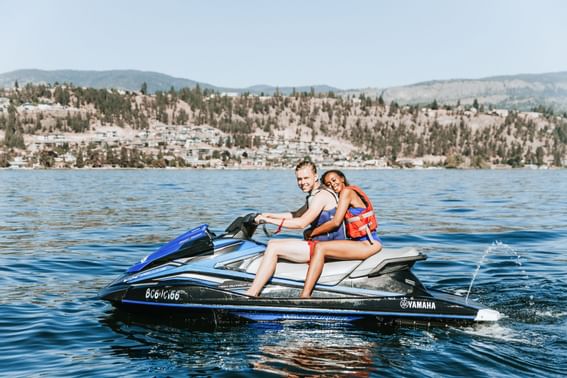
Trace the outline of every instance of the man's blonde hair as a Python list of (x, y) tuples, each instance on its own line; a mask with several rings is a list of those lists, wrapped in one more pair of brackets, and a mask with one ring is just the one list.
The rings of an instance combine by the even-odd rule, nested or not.
[(309, 160), (301, 160), (296, 166), (295, 170), (296, 172), (306, 167), (310, 167), (312, 171), (316, 176), (317, 172), (317, 169), (314, 163)]

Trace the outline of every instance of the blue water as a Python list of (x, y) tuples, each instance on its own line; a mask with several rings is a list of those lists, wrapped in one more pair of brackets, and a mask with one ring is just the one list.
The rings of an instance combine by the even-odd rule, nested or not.
[[(468, 300), (482, 302), (508, 316), (495, 324), (464, 327), (361, 327), (344, 325), (289, 323), (228, 324), (168, 322), (129, 316), (96, 299), (97, 291), (135, 262), (167, 240), (203, 222), (220, 231), (235, 217), (253, 211), (280, 211), (297, 208), (305, 198), (296, 186), (292, 170), (252, 171), (133, 170), (129, 171), (0, 171), (0, 376), (186, 376), (279, 375), (436, 376), (567, 376), (567, 170), (512, 170), (502, 171), (390, 170), (346, 171), (349, 181), (365, 188), (378, 210), (381, 236), (388, 247), (417, 246), (430, 257), (413, 269), (427, 286), (465, 295), (478, 264), (483, 259)], [(289, 232), (282, 237), (300, 235)]]

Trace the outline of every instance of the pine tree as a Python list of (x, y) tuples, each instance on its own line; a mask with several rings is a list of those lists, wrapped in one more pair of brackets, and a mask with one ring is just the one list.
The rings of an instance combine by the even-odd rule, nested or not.
[(544, 157), (545, 153), (543, 148), (540, 145), (536, 150), (536, 163), (538, 166), (542, 166), (544, 163)]
[(120, 166), (124, 168), (128, 167), (129, 166), (129, 162), (128, 151), (125, 147), (122, 147), (120, 153)]
[(23, 135), (23, 130), (21, 126), (19, 121), (16, 116), (17, 112), (16, 108), (11, 104), (8, 109), (8, 118), (6, 123), (6, 127), (4, 139), (4, 143), (6, 147), (11, 148), (16, 148), (25, 149), (25, 145)]
[(79, 149), (76, 160), (76, 164), (75, 162), (77, 168), (83, 168), (84, 166), (84, 159), (82, 149)]

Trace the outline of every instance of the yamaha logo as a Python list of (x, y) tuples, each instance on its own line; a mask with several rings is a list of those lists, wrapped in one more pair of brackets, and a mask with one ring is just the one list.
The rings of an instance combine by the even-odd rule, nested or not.
[(425, 301), (409, 300), (405, 297), (400, 300), (400, 308), (405, 309), (419, 309), (434, 310), (436, 309), (435, 302)]

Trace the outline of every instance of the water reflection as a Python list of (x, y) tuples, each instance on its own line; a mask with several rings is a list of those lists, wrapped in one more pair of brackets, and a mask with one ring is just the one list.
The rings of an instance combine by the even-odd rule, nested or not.
[(376, 347), (376, 342), (366, 340), (363, 334), (358, 334), (359, 329), (348, 325), (289, 323), (251, 323), (239, 321), (232, 321), (226, 318), (220, 321), (214, 317), (190, 318), (175, 315), (159, 316), (127, 312), (117, 309), (113, 309), (100, 320), (101, 324), (112, 329), (120, 338), (113, 341), (109, 348), (113, 355), (135, 359), (164, 359), (180, 368), (191, 369), (194, 365), (202, 368), (223, 366), (238, 370), (251, 370), (261, 373), (270, 373), (288, 376), (306, 376), (314, 375), (367, 377), (375, 369), (371, 353)]
[(353, 340), (348, 337), (334, 339), (329, 342), (320, 339), (307, 341), (290, 338), (277, 345), (267, 345), (260, 348), (260, 354), (257, 361), (252, 363), (253, 370), (267, 372), (288, 376), (307, 376), (311, 375), (340, 376), (346, 375), (360, 377), (368, 377), (373, 369), (373, 364), (371, 351), (374, 346), (372, 342), (364, 342), (360, 340)]

